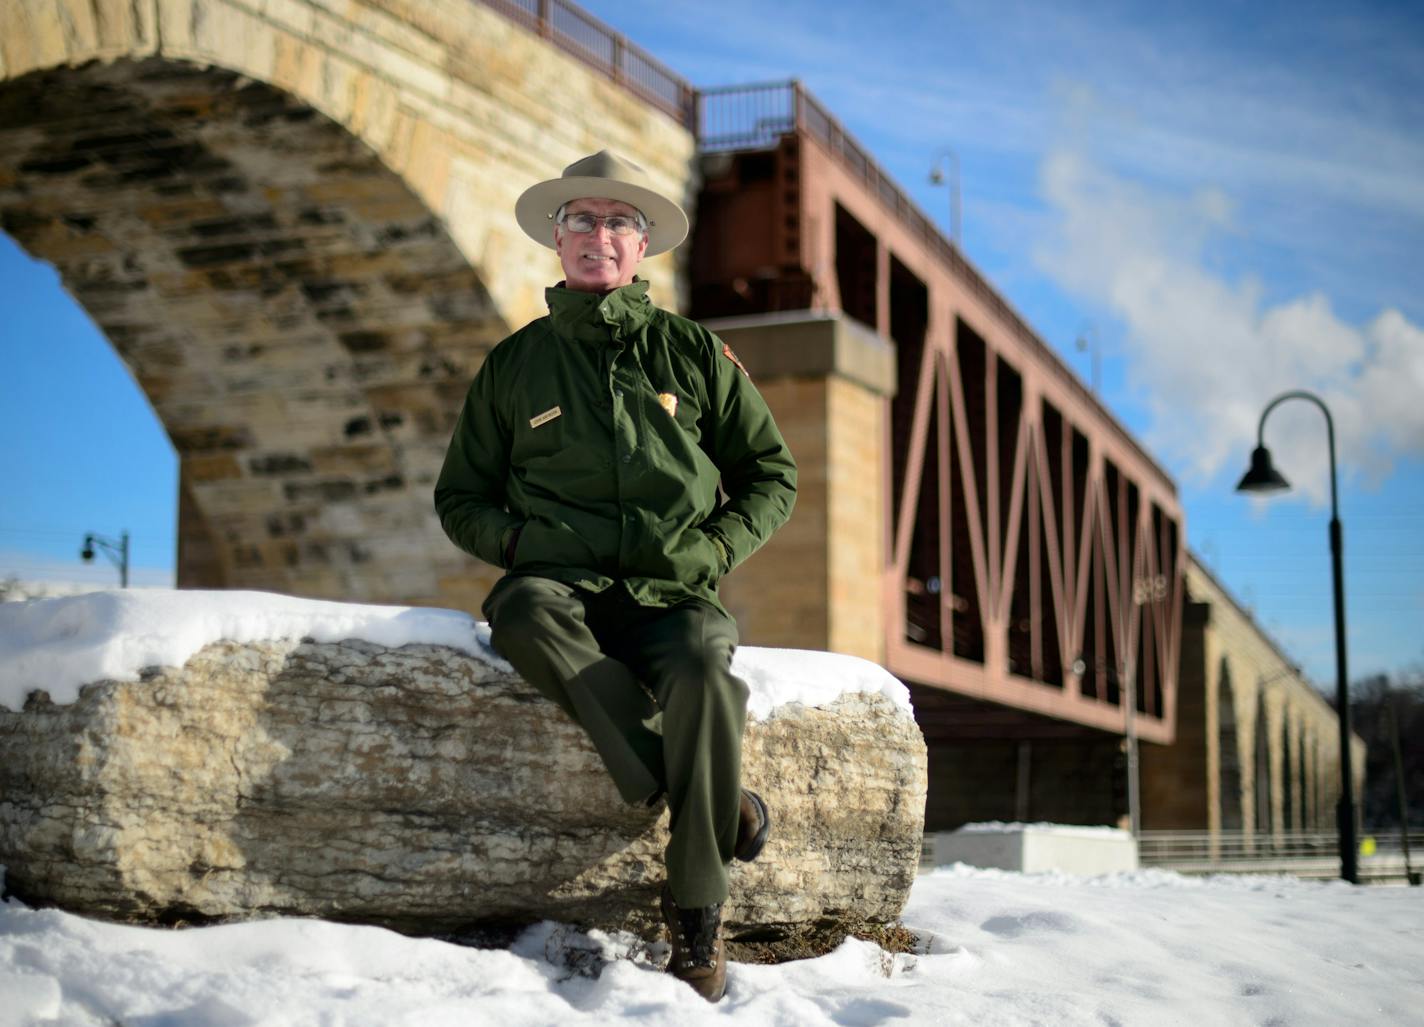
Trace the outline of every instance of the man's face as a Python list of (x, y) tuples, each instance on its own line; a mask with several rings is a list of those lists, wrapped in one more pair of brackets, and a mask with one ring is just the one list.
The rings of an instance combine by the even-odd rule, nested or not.
[[(567, 288), (579, 291), (604, 293), (631, 283), (647, 245), (646, 233), (636, 232), (623, 236), (613, 235), (600, 221), (592, 232), (582, 234), (568, 231), (560, 225), (555, 227), (555, 247), (560, 257)], [(636, 217), (637, 209), (623, 202), (596, 198), (582, 198), (568, 202), (564, 214), (585, 213), (606, 216), (615, 214)]]

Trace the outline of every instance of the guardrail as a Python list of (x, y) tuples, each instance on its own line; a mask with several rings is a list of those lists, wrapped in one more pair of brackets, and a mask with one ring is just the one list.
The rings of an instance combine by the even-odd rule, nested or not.
[[(1143, 831), (1138, 836), (1138, 860), (1140, 867), (1174, 871), (1188, 875), (1221, 874), (1280, 874), (1318, 881), (1339, 878), (1338, 835), (1322, 832), (1295, 832), (1276, 837), (1269, 835), (1250, 835), (1242, 831), (1212, 833), (1205, 831)], [(1401, 836), (1396, 829), (1361, 833), (1366, 842), (1357, 863), (1361, 883), (1421, 883), (1420, 853), (1424, 851), (1424, 832), (1409, 832), (1410, 861), (1406, 862)], [(938, 866), (935, 849), (935, 833), (927, 832), (922, 841), (920, 871), (927, 872)]]
[(690, 131), (696, 131), (696, 92), (690, 84), (625, 37), (567, 0), (477, 0), (583, 61), (648, 102), (676, 118)]
[[(1281, 873), (1313, 878), (1332, 878), (1339, 875), (1338, 835), (1332, 832), (1249, 833), (1244, 831), (1142, 831), (1139, 836), (1139, 864), (1189, 874), (1222, 873)], [(1419, 859), (1424, 850), (1424, 832), (1410, 832), (1408, 839), (1411, 859), (1407, 867), (1401, 834), (1397, 830), (1365, 831), (1361, 836), (1367, 840), (1357, 861), (1361, 880), (1405, 879), (1407, 869), (1419, 874)]]
[(703, 152), (764, 149), (774, 147), (782, 136), (794, 132), (798, 124), (796, 108), (796, 82), (775, 81), (705, 89), (698, 92), (698, 147)]

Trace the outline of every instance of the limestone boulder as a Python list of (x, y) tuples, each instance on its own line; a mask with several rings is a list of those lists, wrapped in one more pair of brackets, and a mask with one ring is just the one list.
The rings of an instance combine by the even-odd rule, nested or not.
[[(0, 708), (0, 857), (12, 895), (89, 915), (150, 923), (193, 923), (274, 915), (308, 916), (381, 925), (409, 933), (459, 936), (546, 919), (654, 934), (668, 811), (623, 805), (582, 732), (514, 673), (455, 649), (425, 644), (388, 648), (362, 641), (317, 642), (209, 643), (179, 667), (146, 669), (138, 681), (103, 681), (84, 686), (73, 703), (56, 704), (34, 691), (19, 711)], [(823, 706), (784, 704), (748, 725), (744, 749), (744, 783), (766, 796), (776, 821), (760, 861), (734, 865), (726, 922), (743, 950), (777, 958), (853, 930), (897, 920), (919, 864), (926, 785), (926, 750), (910, 711), (877, 692), (847, 692)]]

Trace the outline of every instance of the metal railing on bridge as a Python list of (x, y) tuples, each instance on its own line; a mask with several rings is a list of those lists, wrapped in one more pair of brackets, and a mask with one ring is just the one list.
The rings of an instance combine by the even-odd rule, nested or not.
[(676, 118), (689, 130), (695, 131), (695, 91), (689, 83), (635, 44), (574, 4), (563, 0), (477, 0), (595, 68), (648, 102)]
[[(1340, 876), (1339, 836), (1333, 832), (1248, 833), (1240, 830), (1215, 832), (1201, 831), (1142, 831), (1138, 837), (1140, 865), (1191, 874), (1222, 873), (1277, 873), (1310, 878), (1332, 878)], [(1359, 855), (1359, 874), (1362, 881), (1405, 880), (1406, 866), (1402, 837), (1396, 831), (1363, 832), (1362, 837), (1370, 840)], [(1420, 853), (1424, 853), (1424, 832), (1411, 832), (1408, 839), (1412, 870), (1418, 874)]]

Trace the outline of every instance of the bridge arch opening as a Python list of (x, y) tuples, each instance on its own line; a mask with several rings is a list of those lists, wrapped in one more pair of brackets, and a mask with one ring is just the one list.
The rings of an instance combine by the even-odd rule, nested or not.
[(128, 366), (172, 441), (180, 466), (178, 581), (180, 587), (259, 588), (320, 597), (457, 605), (462, 590), (483, 591), (466, 558), (445, 542), (430, 507), (430, 493), (464, 388), (487, 350), (509, 330), (487, 289), (435, 214), (351, 132), (281, 90), (219, 68), (152, 58), (35, 72), (0, 84), (0, 227), (31, 255), (49, 263)]
[(1242, 778), (1238, 739), (1234, 689), (1230, 667), (1223, 657), (1219, 668), (1217, 705), (1218, 717), (1219, 793), (1221, 824), (1222, 830), (1239, 831), (1244, 827), (1242, 805)]
[(1253, 731), (1253, 742), (1254, 762), (1253, 772), (1254, 824), (1257, 835), (1264, 836), (1270, 833), (1272, 826), (1270, 758), (1266, 708), (1264, 688), (1257, 692), (1255, 723)]
[(1290, 712), (1287, 708), (1283, 713), (1280, 734), (1280, 747), (1282, 766), (1281, 782), (1282, 790), (1282, 830), (1288, 831), (1301, 829), (1300, 815), (1296, 804), (1295, 755), (1297, 746), (1293, 736), (1294, 718), (1290, 716)]
[[(0, 233), (0, 307), (5, 311), (0, 339), (5, 369), (0, 374), (0, 430), (11, 445), (0, 465), (5, 483), (0, 525), (0, 591), (13, 579), (17, 596), (50, 594), (73, 585), (96, 588), (119, 587), (121, 569), (102, 552), (88, 565), (79, 558), (82, 539), (91, 532), (117, 544), (124, 533), (129, 535), (128, 581), (133, 586), (171, 585), (176, 532), (177, 458), (159, 420), (121, 359), (62, 285), (54, 268), (25, 254), (14, 241)], [(83, 411), (93, 411), (103, 419), (101, 431)]]

